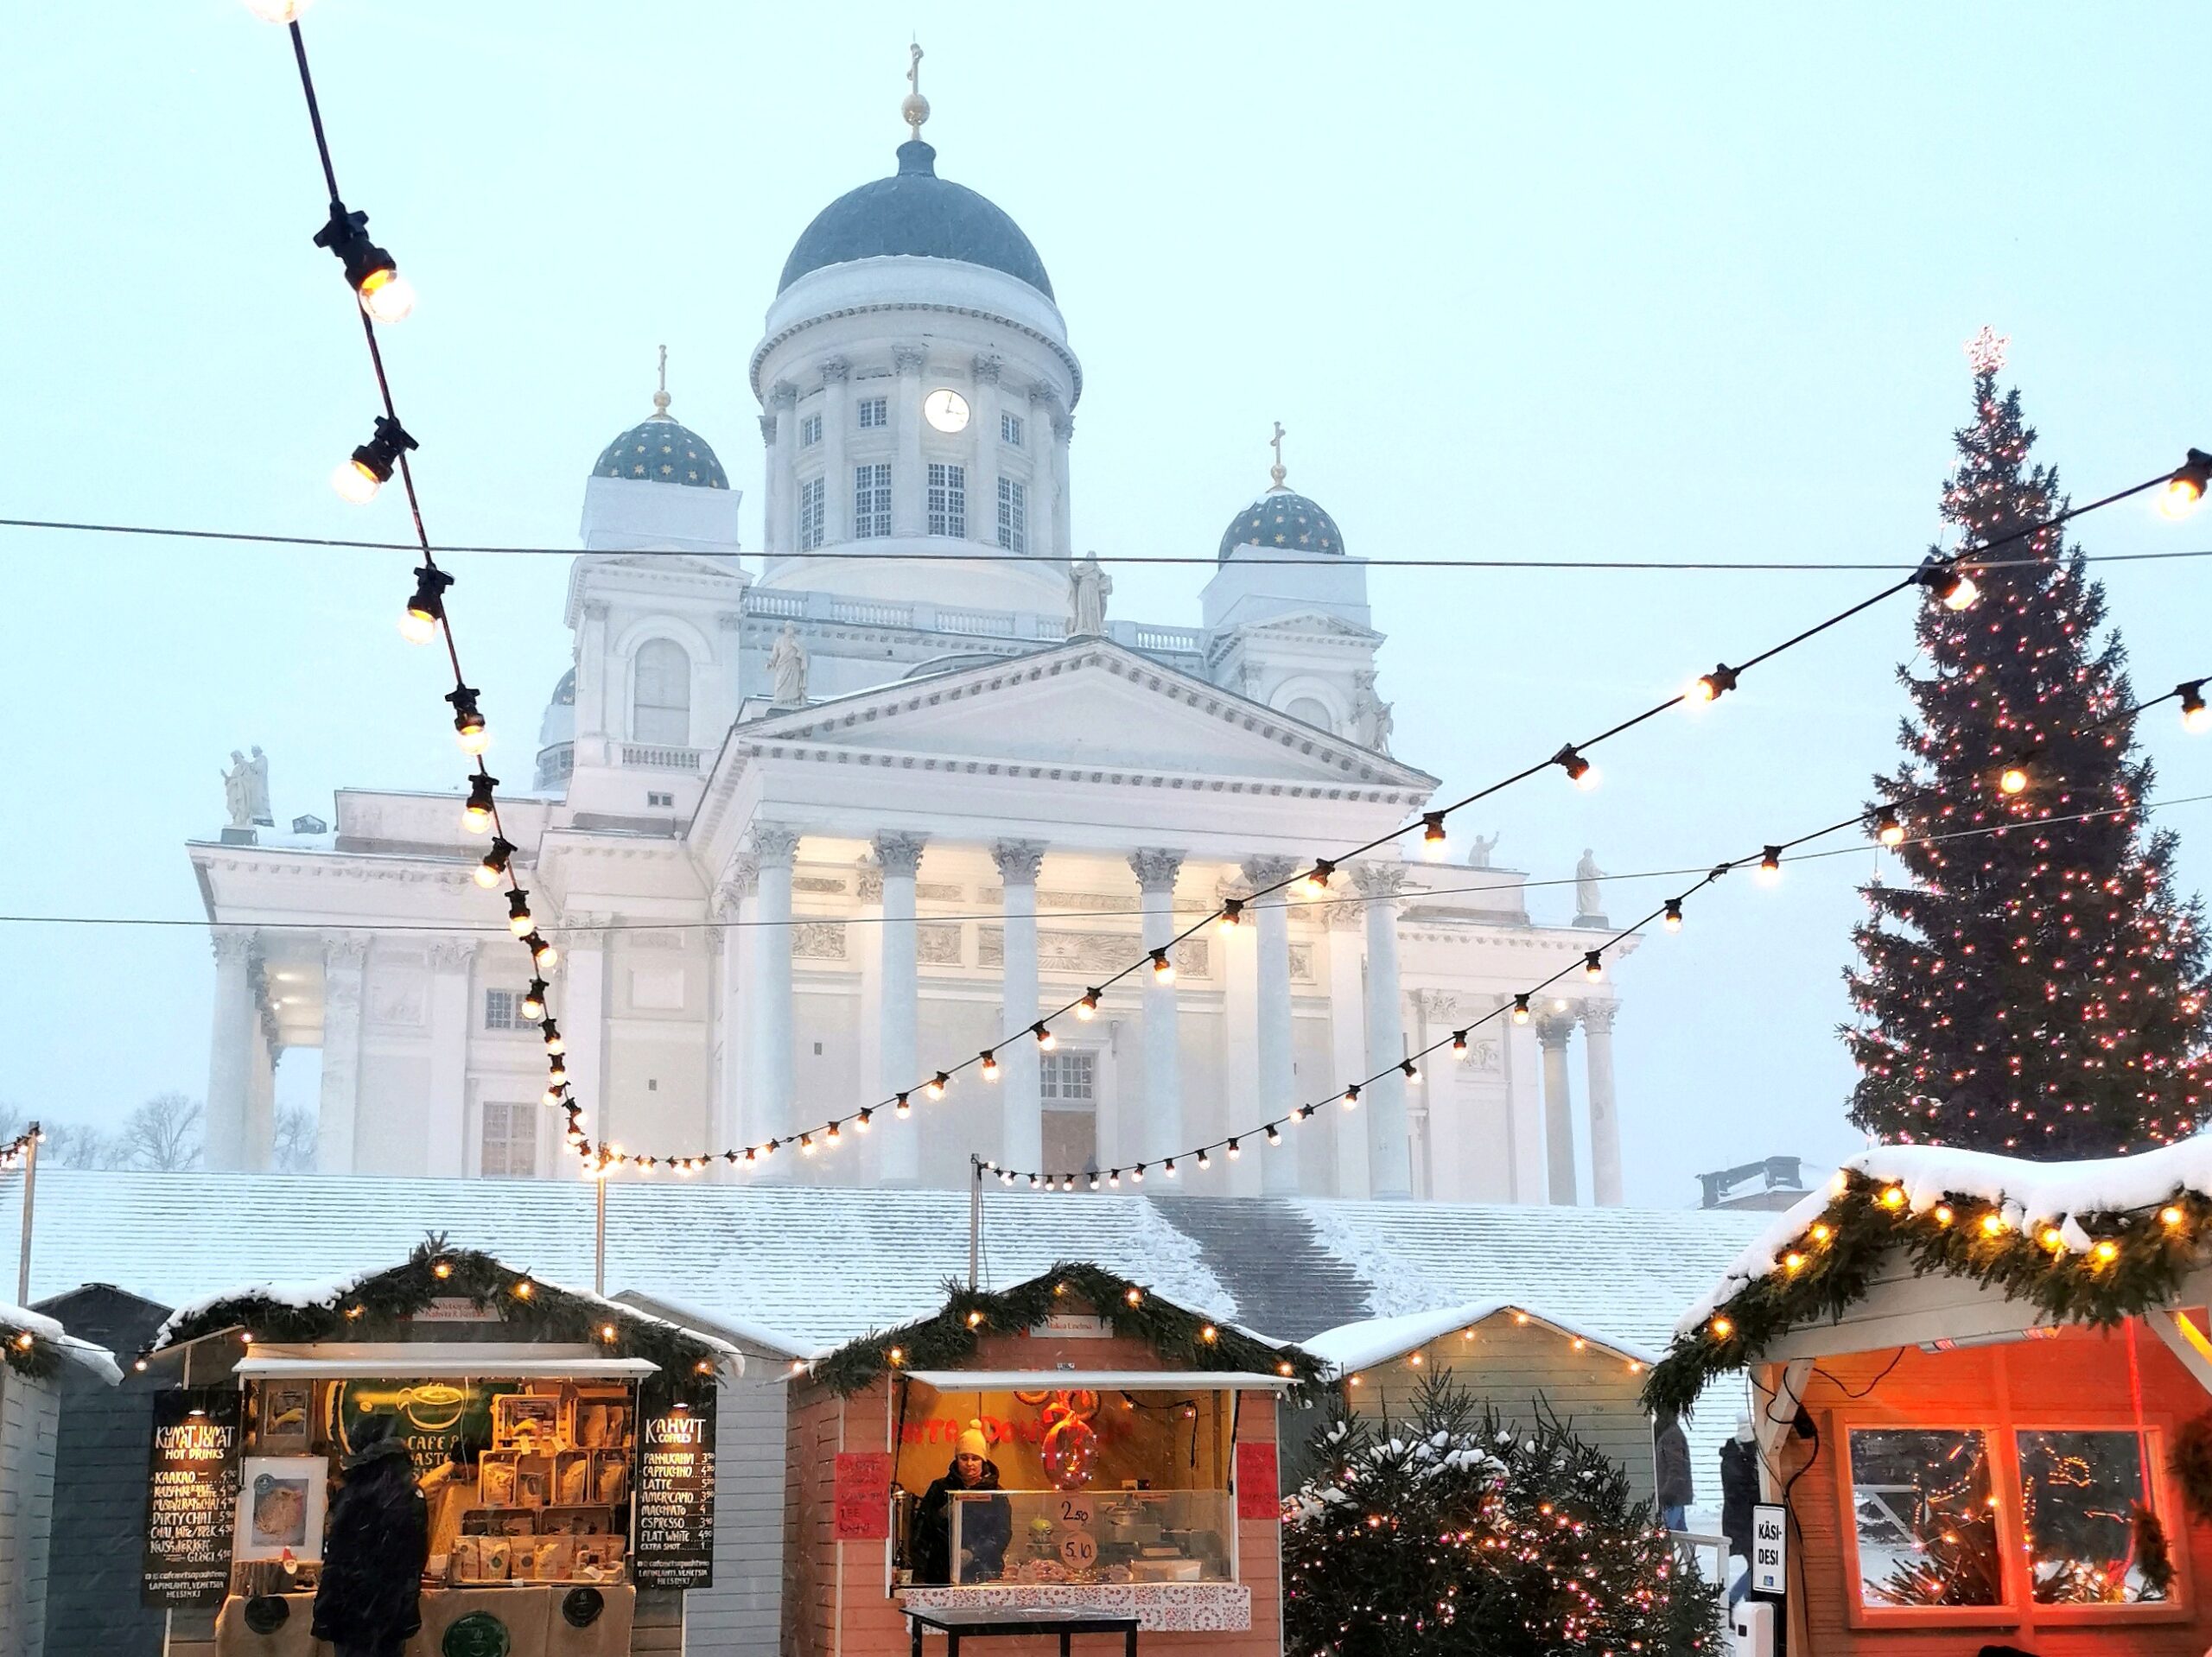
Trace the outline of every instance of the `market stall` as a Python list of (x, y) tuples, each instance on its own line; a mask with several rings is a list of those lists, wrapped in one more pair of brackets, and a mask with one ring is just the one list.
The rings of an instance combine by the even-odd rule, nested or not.
[(211, 1648), (216, 1657), (307, 1657), (329, 1505), (365, 1447), (385, 1439), (402, 1447), (424, 1496), (430, 1543), (422, 1587), (423, 1628), (407, 1649), (426, 1657), (601, 1657), (675, 1643), (656, 1635), (680, 1625), (679, 1590), (711, 1583), (716, 1378), (741, 1361), (727, 1343), (431, 1239), (398, 1268), (328, 1284), (255, 1286), (213, 1298), (172, 1315), (139, 1362), (175, 1368), (181, 1386), (157, 1395), (149, 1483), (144, 1597), (173, 1609), (168, 1649)]
[(1148, 1649), (1275, 1656), (1281, 1651), (1276, 1404), (1319, 1375), (1315, 1359), (1182, 1307), (1095, 1266), (1067, 1265), (1002, 1293), (957, 1290), (933, 1317), (849, 1345), (813, 1363), (793, 1387), (789, 1488), (797, 1551), (785, 1603), (786, 1649), (811, 1657), (906, 1645), (906, 1610), (1001, 1611), (1016, 1622), (1053, 1611), (1135, 1618)]
[(1924, 1146), (1881, 1147), (1852, 1159), (1831, 1186), (1782, 1217), (1683, 1320), (1672, 1349), (1650, 1374), (1645, 1398), (1654, 1407), (1685, 1407), (1717, 1377), (1750, 1371), (1762, 1502), (1750, 1540), (1761, 1619), (1786, 1628), (1789, 1650), (1838, 1654), (1969, 1652), (1999, 1645), (2048, 1656), (2199, 1657), (2212, 1635), (2212, 1145), (2196, 1140), (2130, 1159), (2047, 1165)]

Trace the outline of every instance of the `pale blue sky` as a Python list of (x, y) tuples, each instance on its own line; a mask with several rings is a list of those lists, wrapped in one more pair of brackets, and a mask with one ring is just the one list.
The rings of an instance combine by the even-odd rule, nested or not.
[[(1072, 463), (1077, 543), (1107, 552), (1205, 552), (1264, 479), (1268, 422), (1286, 422), (1292, 475), (1370, 556), (1912, 557), (1924, 544), (1969, 384), (1960, 344), (1986, 322), (2006, 333), (2044, 456), (2086, 498), (2209, 447), (2198, 10), (2145, 7), (755, 7), (321, 0), (308, 29), (345, 189), (422, 289), (418, 314), (386, 339), (436, 538), (569, 544), (588, 466), (606, 440), (646, 412), (654, 346), (669, 343), (676, 404), (746, 488), (745, 539), (757, 545), (760, 450), (742, 371), (788, 245), (822, 204), (891, 167), (907, 32), (921, 32), (940, 171), (1006, 206), (1039, 247), (1088, 374)], [(22, 10), (2, 59), (0, 514), (400, 536), (399, 503), (348, 509), (325, 481), (374, 412), (359, 337), (332, 261), (310, 245), (321, 194), (283, 36), (226, 0)], [(407, 558), (0, 533), (17, 635), (0, 663), (10, 787), (0, 794), (0, 909), (192, 917), (200, 911), (181, 842), (219, 824), (219, 770), (232, 746), (268, 748), (279, 817), (327, 810), (340, 783), (445, 786), (457, 778), (435, 662), (397, 640)], [(1462, 792), (1872, 591), (1878, 575), (1385, 572), (1371, 582), (1400, 752)], [(1847, 1153), (1840, 972), (1872, 851), (1719, 889), (1622, 970), (1618, 1042), (1630, 1197), (1691, 1202), (1696, 1171), (1772, 1152)], [(1701, 865), (1844, 816), (1891, 755), (1910, 613), (1903, 599), (1788, 657), (1696, 722), (1669, 718), (1607, 747), (1598, 793), (1533, 782), (1484, 813), (1504, 862), (1561, 878), (1587, 844), (1610, 870)], [(0, 1098), (54, 1117), (111, 1119), (157, 1089), (205, 1089), (210, 958), (200, 935), (0, 926)], [(566, 656), (562, 560), (461, 559), (455, 625), (513, 776)], [(2175, 562), (2103, 572), (2144, 689), (2206, 670), (2212, 565)], [(1202, 570), (1116, 571), (1116, 612), (1192, 622)], [(2094, 553), (2212, 545), (2212, 520), (2175, 530), (2130, 505), (2083, 526)], [(2167, 709), (2146, 732), (2168, 796), (2212, 792), (2212, 746), (2184, 740)], [(2187, 885), (2212, 882), (2212, 805), (2175, 809)], [(1673, 886), (1618, 890), (1620, 911)]]

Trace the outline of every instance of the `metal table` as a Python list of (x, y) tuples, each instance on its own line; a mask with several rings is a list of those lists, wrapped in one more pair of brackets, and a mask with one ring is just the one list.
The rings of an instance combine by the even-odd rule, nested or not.
[(1080, 1634), (1121, 1634), (1124, 1638), (1125, 1657), (1137, 1657), (1139, 1622), (1135, 1615), (1116, 1615), (1086, 1609), (1044, 1607), (973, 1607), (905, 1610), (912, 1628), (912, 1657), (922, 1657), (925, 1630), (932, 1628), (946, 1635), (948, 1657), (958, 1657), (963, 1637), (982, 1638), (1043, 1634), (1058, 1635), (1060, 1657), (1070, 1657), (1072, 1636)]

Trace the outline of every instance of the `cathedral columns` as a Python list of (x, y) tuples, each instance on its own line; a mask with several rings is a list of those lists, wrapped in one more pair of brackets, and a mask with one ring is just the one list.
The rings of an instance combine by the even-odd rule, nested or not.
[(772, 557), (787, 553), (792, 545), (791, 489), (797, 387), (781, 380), (772, 387), (768, 401), (769, 413), (760, 417), (761, 432), (767, 454), (763, 502), (764, 520), (763, 542), (765, 553)]
[(219, 927), (211, 934), (216, 971), (210, 1072), (205, 1114), (205, 1164), (210, 1170), (233, 1171), (244, 1169), (257, 1019), (251, 971), (258, 944), (257, 935), (250, 930)]
[(1531, 1025), (1515, 1022), (1510, 1015), (1511, 997), (1501, 997), (1500, 1000), (1507, 1095), (1506, 1112), (1510, 1166), (1509, 1200), (1519, 1204), (1545, 1201), (1546, 1182), (1542, 1101), (1535, 1032)]
[(427, 948), (430, 977), (427, 1002), (430, 1032), (430, 1068), (424, 1172), (435, 1177), (461, 1177), (471, 1171), (468, 1142), (467, 1051), (471, 1029), (471, 969), (479, 943), (474, 937), (435, 938)]
[(852, 532), (853, 475), (847, 460), (849, 364), (841, 356), (826, 359), (821, 365), (823, 395), (821, 413), (824, 462), (824, 545), (832, 545), (849, 540)]
[(893, 534), (899, 536), (919, 536), (926, 532), (925, 473), (922, 446), (921, 378), (926, 359), (926, 349), (919, 346), (896, 346), (892, 349), (899, 388), (892, 409), (895, 448), (892, 505)]
[(1071, 556), (1071, 492), (1069, 484), (1069, 448), (1074, 427), (1073, 414), (1055, 409), (1051, 416), (1052, 445), (1049, 453), (1052, 480), (1052, 545), (1055, 556)]
[(747, 939), (755, 928), (743, 924), (752, 918), (753, 889), (749, 876), (727, 879), (717, 887), (710, 911), (719, 924), (710, 930), (710, 948), (715, 949), (719, 964), (716, 1015), (719, 1033), (718, 1069), (709, 1142), (723, 1148), (742, 1146), (748, 1142), (746, 1087), (748, 1047), (744, 1018), (750, 1001), (747, 981)]
[(1592, 1164), (1592, 1201), (1599, 1206), (1621, 1206), (1624, 1201), (1619, 1126), (1616, 1106), (1611, 1037), (1618, 1004), (1611, 1001), (1590, 1001), (1580, 1004), (1580, 1013), (1585, 1034), (1585, 1053)]
[(1571, 1091), (1566, 1050), (1576, 1020), (1572, 1013), (1547, 1013), (1537, 1019), (1536, 1029), (1541, 1049), (1546, 1133), (1548, 1202), (1557, 1205), (1573, 1205), (1577, 1202), (1574, 1131)]
[(748, 1140), (786, 1138), (793, 1133), (794, 1092), (792, 949), (791, 928), (793, 861), (801, 836), (797, 830), (769, 823), (755, 823), (747, 840), (748, 860), (757, 870), (758, 890), (755, 902), (750, 1018), (747, 1042), (750, 1057), (747, 1084)]
[[(893, 1098), (918, 1081), (916, 881), (926, 838), (912, 834), (881, 833), (874, 837), (874, 848), (880, 871), (882, 923), (878, 926), (880, 1029), (877, 1047), (876, 1098)], [(887, 1184), (908, 1185), (918, 1183), (920, 1135), (927, 1130), (917, 1119), (901, 1124), (893, 1120), (886, 1133), (874, 1136), (880, 1146), (879, 1178)]]
[(348, 1173), (353, 1171), (359, 1108), (360, 1040), (365, 970), (371, 937), (364, 933), (339, 933), (325, 938), (322, 1016), (323, 1040), (316, 1147), (317, 1171), (325, 1173)]
[[(1185, 1151), (1176, 992), (1172, 980), (1164, 981), (1148, 963), (1140, 969), (1143, 982), (1142, 1007), (1146, 1106), (1145, 1124), (1137, 1156), (1151, 1161)], [(1166, 948), (1178, 930), (1173, 897), (1184, 856), (1179, 850), (1144, 848), (1129, 854), (1128, 864), (1140, 886), (1143, 946), (1147, 950)]]
[(1031, 555), (1035, 556), (1067, 557), (1067, 544), (1058, 528), (1060, 492), (1054, 439), (1055, 401), (1051, 387), (1040, 382), (1030, 386), (1027, 435), (1033, 460), (1031, 496), (1029, 505)]
[(274, 1014), (256, 997), (256, 1024), (251, 1049), (243, 1166), (249, 1171), (267, 1172), (273, 1165), (275, 1105), (274, 1097), (274, 1068), (283, 1050)]
[(1375, 1078), (1365, 1087), (1370, 1152), (1370, 1196), (1380, 1199), (1406, 1199), (1412, 1196), (1409, 1124), (1408, 1120), (1407, 1079), (1396, 1068), (1405, 1058), (1396, 932), (1397, 898), (1404, 885), (1403, 870), (1391, 863), (1362, 862), (1353, 870), (1355, 885), (1364, 898), (1367, 953), (1365, 1074)]
[(1002, 882), (1002, 1044), (999, 1051), (1002, 1120), (1000, 1159), (1007, 1165), (1024, 1170), (1039, 1170), (1042, 1164), (1039, 1046), (1028, 1030), (1039, 1013), (1039, 975), (1036, 884), (1046, 848), (1042, 841), (1010, 840), (994, 842), (991, 852)]
[[(1305, 1101), (1298, 1096), (1294, 1051), (1287, 915), (1283, 892), (1275, 892), (1246, 908), (1255, 934), (1255, 1057), (1259, 1121), (1289, 1114)], [(1299, 1128), (1285, 1127), (1285, 1145), (1262, 1149), (1262, 1191), (1269, 1196), (1294, 1196), (1300, 1190)], [(1245, 860), (1240, 870), (1248, 890), (1259, 891), (1278, 886), (1296, 873), (1297, 865), (1288, 857), (1256, 856)]]
[(1365, 1074), (1364, 965), (1358, 941), (1363, 921), (1361, 905), (1332, 901), (1319, 910), (1328, 929), (1327, 941), (1331, 1045), (1329, 1074), (1319, 1080), (1330, 1090), (1326, 1108), (1307, 1124), (1306, 1132), (1329, 1136), (1328, 1148), (1320, 1153), (1332, 1171), (1332, 1179), (1322, 1188), (1340, 1197), (1360, 1198), (1369, 1196), (1367, 1129), (1357, 1111), (1346, 1112), (1333, 1101), (1345, 1085)]
[(999, 480), (1001, 473), (1001, 363), (995, 356), (976, 355), (972, 363), (973, 384), (976, 395), (970, 492), (970, 531), (973, 538), (996, 544), (998, 538)]

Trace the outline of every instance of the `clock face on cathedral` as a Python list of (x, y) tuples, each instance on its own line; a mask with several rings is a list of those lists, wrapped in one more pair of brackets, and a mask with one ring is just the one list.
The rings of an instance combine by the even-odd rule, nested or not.
[(950, 434), (963, 431), (969, 422), (969, 410), (968, 402), (957, 391), (948, 389), (940, 389), (929, 393), (924, 403), (924, 414), (930, 424), (938, 431)]

